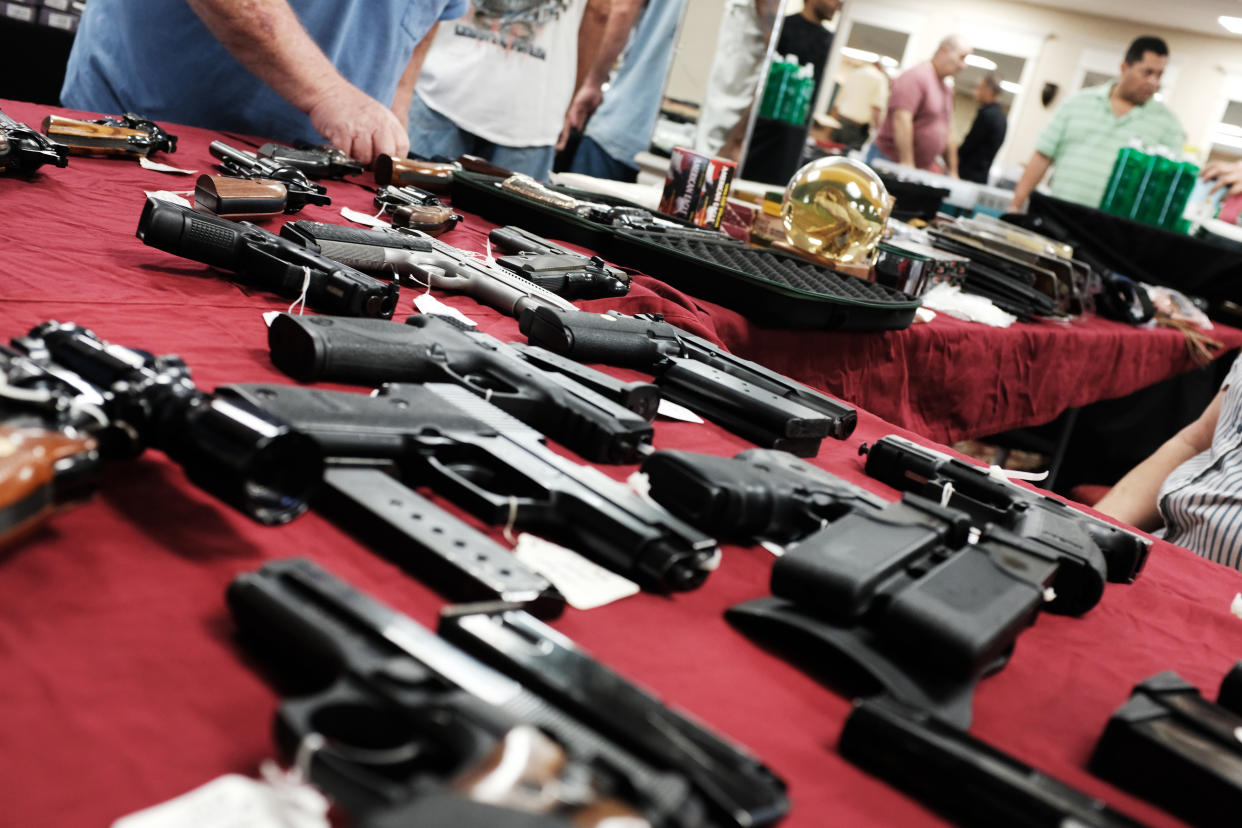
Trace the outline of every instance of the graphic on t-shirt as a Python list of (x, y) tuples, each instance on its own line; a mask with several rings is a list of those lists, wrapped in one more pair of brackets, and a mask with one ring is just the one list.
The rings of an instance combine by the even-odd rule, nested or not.
[(470, 13), (455, 26), (454, 33), (458, 36), (494, 43), (505, 49), (527, 54), (539, 60), (547, 59), (543, 48), (534, 45), (535, 38), (548, 24), (556, 22), (563, 14), (568, 12), (575, 0), (474, 0)]

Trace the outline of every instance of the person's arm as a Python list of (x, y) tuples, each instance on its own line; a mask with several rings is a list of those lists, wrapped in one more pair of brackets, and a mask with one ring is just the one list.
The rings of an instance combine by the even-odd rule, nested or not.
[(947, 170), (947, 174), (951, 177), (958, 178), (958, 150), (955, 144), (950, 141), (946, 144), (945, 155)]
[(897, 154), (897, 161), (901, 164), (911, 167), (915, 166), (913, 131), (913, 114), (911, 110), (905, 109), (891, 109), (890, 112), (893, 126), (893, 138)]
[(642, 7), (642, 0), (612, 0), (607, 19), (594, 56), (566, 112), (562, 129), (556, 145), (557, 150), (563, 149), (572, 129), (582, 130), (587, 119), (601, 103), (603, 97), (602, 86), (626, 43), (630, 32)]
[(389, 108), (350, 83), (342, 76), (302, 26), (286, 0), (254, 0), (244, 3), (237, 0), (188, 0), (191, 7), (213, 34), (238, 61), (298, 109), (308, 115), (315, 129), (330, 143), (365, 164), (381, 153), (403, 157), (409, 148), (406, 129)]
[(408, 112), (421, 69), (438, 29), (438, 21), (430, 29), (421, 41), (417, 44), (407, 65), (398, 83), (391, 109), (399, 121), (403, 124), (408, 124)]
[(1032, 156), (1015, 188), (1013, 199), (1008, 206), (1007, 211), (1013, 213), (1020, 212), (1023, 208), (1031, 193), (1043, 178), (1051, 166), (1053, 159), (1036, 150)]
[(1179, 466), (1211, 446), (1224, 394), (1222, 389), (1196, 421), (1185, 427), (1122, 478), (1094, 507), (1098, 511), (1145, 531), (1152, 531), (1162, 524), (1157, 505), (1158, 493), (1165, 479)]
[(882, 125), (884, 114), (884, 108), (881, 106), (871, 106), (871, 123), (873, 134), (878, 132)]

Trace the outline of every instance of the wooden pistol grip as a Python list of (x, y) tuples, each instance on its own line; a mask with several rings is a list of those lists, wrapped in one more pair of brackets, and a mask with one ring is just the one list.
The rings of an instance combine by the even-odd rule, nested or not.
[(527, 813), (555, 813), (573, 809), (567, 816), (571, 825), (587, 828), (603, 828), (610, 824), (624, 825), (628, 828), (650, 827), (648, 821), (627, 803), (601, 795), (585, 802), (567, 802), (558, 795), (558, 782), (566, 767), (567, 757), (562, 747), (536, 728), (526, 725), (518, 725), (506, 733), (493, 750), (476, 767), (468, 769), (450, 785), (454, 792), (474, 800)]
[(227, 176), (203, 174), (197, 179), (195, 190), (195, 208), (231, 219), (260, 219), (282, 214), (286, 203), (287, 191), (283, 183), (268, 179), (241, 179)]
[(95, 450), (95, 440), (88, 438), (73, 438), (57, 432), (33, 428), (12, 428), (0, 426), (0, 548), (4, 548), (33, 531), (55, 508), (54, 483), (56, 464), (64, 459)]
[(387, 155), (379, 155), (374, 163), (375, 181), (380, 186), (402, 186), (411, 185), (441, 195), (448, 194), (451, 190), (453, 172), (459, 168), (457, 164), (414, 160), (397, 158)]
[[(114, 127), (66, 118), (55, 115), (49, 115), (44, 119), (42, 127), (44, 134), (68, 146), (71, 155), (86, 156), (136, 156), (141, 154), (134, 149), (123, 145), (124, 141), (131, 137), (146, 137), (146, 133), (128, 128)], [(111, 146), (89, 143), (93, 141), (116, 141), (122, 144), (118, 146)]]
[(460, 218), (450, 207), (442, 206), (429, 206), (405, 205), (394, 211), (392, 215), (392, 224), (396, 227), (408, 228), (421, 231), (433, 236), (438, 236), (456, 226)]

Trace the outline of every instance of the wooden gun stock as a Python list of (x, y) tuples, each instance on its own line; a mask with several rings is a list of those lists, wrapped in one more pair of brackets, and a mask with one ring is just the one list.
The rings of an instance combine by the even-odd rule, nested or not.
[(49, 114), (43, 121), (42, 130), (47, 136), (67, 146), (71, 155), (84, 156), (120, 156), (135, 157), (148, 154), (129, 143), (131, 139), (147, 140), (147, 134), (138, 130), (71, 119)]
[(287, 188), (283, 183), (269, 179), (241, 179), (228, 176), (214, 176), (203, 174), (197, 180), (195, 190), (195, 208), (231, 219), (260, 219), (282, 214), (287, 207)]
[(70, 458), (93, 458), (96, 444), (92, 438), (73, 438), (57, 432), (34, 428), (14, 428), (0, 426), (0, 549), (7, 547), (29, 534), (66, 498), (56, 479), (58, 465)]
[(429, 206), (407, 205), (396, 209), (392, 215), (392, 224), (396, 227), (418, 230), (432, 236), (438, 236), (455, 227), (463, 218), (447, 206)]
[(401, 186), (412, 185), (440, 195), (448, 194), (451, 190), (453, 172), (460, 168), (456, 163), (444, 163), (394, 157), (382, 154), (374, 161), (374, 172), (377, 186)]

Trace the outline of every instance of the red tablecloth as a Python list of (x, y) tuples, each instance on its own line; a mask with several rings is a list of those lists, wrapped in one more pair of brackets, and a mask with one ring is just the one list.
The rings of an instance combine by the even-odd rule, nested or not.
[[(274, 752), (270, 727), (278, 696), (236, 646), (222, 591), (232, 577), (272, 559), (302, 554), (429, 626), (445, 601), (313, 513), (281, 528), (261, 528), (196, 490), (164, 456), (152, 451), (135, 461), (113, 463), (105, 487), (91, 502), (59, 515), (27, 542), (0, 554), (0, 711), (0, 781), (6, 825), (96, 826), (232, 771), (253, 775), (260, 760)], [(68, 169), (50, 169), (30, 182), (0, 177), (0, 332), (5, 340), (46, 319), (79, 322), (110, 341), (185, 357), (203, 389), (230, 382), (287, 380), (270, 365), (260, 312), (285, 309), (286, 301), (238, 287), (205, 267), (149, 248), (133, 237), (146, 190), (190, 188), (187, 182), (121, 161), (73, 159)], [(833, 749), (850, 702), (734, 632), (721, 617), (727, 606), (766, 594), (770, 555), (760, 549), (727, 547), (722, 567), (697, 591), (668, 598), (642, 595), (590, 612), (569, 611), (553, 625), (609, 664), (753, 750), (789, 783), (794, 807), (787, 826), (942, 825), (923, 807), (840, 759)], [(1084, 765), (1105, 721), (1139, 679), (1172, 668), (1213, 697), (1221, 677), (1242, 652), (1242, 622), (1227, 612), (1242, 576), (1165, 543), (1156, 543), (1146, 570), (1134, 586), (1108, 585), (1102, 604), (1082, 619), (1045, 616), (1021, 637), (1011, 663), (976, 692), (974, 735), (1155, 825), (1177, 825), (1176, 820), (1089, 775)], [(890, 498), (896, 493), (862, 475), (857, 445), (900, 429), (863, 410), (856, 433), (846, 443), (828, 441), (815, 463)], [(733, 455), (749, 445), (713, 426), (659, 422), (655, 446)], [(717, 320), (688, 316), (695, 303), (645, 276), (624, 307), (684, 314), (705, 335)], [(209, 132), (177, 127), (182, 149), (164, 161), (207, 171)], [(333, 207), (304, 210), (304, 218), (334, 220), (338, 206), (367, 209), (370, 194), (355, 184), (330, 184)], [(448, 299), (491, 331), (515, 339), (515, 323), (461, 298)], [(444, 240), (479, 250), (487, 223), (473, 219)], [(7, 114), (37, 125), (45, 108), (0, 101)], [(925, 370), (940, 370), (943, 352), (924, 357)], [(841, 336), (839, 351), (870, 338)], [(620, 479), (633, 468), (606, 469)], [(403, 288), (402, 316), (412, 296)], [(927, 330), (957, 330), (956, 322)]]

